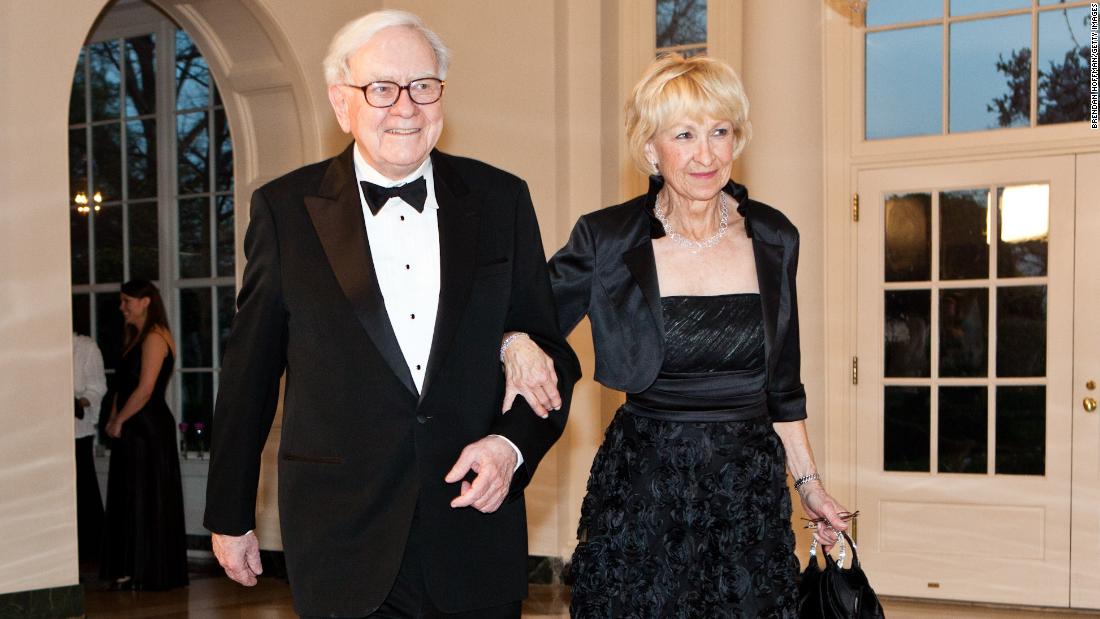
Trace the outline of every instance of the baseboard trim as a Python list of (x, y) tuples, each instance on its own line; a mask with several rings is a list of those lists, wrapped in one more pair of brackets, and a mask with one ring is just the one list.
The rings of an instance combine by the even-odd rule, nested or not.
[(84, 613), (84, 593), (83, 586), (77, 584), (68, 586), (0, 594), (0, 617), (17, 617), (23, 619), (64, 619), (74, 617), (82, 617)]

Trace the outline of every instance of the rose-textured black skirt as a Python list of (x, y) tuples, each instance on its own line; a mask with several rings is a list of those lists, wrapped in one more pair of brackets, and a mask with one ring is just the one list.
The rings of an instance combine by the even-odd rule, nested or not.
[(766, 416), (744, 421), (697, 423), (652, 419), (620, 409), (609, 428), (592, 466), (578, 533), (579, 543), (571, 562), (572, 597), (571, 614), (577, 618), (646, 617), (723, 618), (730, 617), (795, 617), (797, 613), (796, 581), (799, 567), (794, 551), (790, 496), (786, 486), (784, 448)]

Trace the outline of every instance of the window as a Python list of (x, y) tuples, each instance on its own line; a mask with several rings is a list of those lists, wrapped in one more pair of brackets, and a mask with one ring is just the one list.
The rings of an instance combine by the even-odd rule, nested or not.
[(121, 282), (139, 278), (153, 280), (161, 290), (177, 345), (176, 369), (168, 404), (182, 421), (210, 423), (223, 345), (234, 313), (234, 280), (235, 266), (232, 144), (223, 105), (208, 66), (188, 34), (158, 14), (159, 24), (146, 33), (115, 38), (93, 35), (93, 42), (82, 49), (74, 77), (70, 110), (70, 217), (74, 329), (98, 340), (110, 375), (118, 365), (123, 326), (118, 308), (118, 293)]
[(1083, 121), (1089, 118), (1089, 2), (1044, 0), (873, 0), (867, 5), (865, 37), (865, 138), (869, 140), (920, 135), (931, 135)]
[(679, 53), (686, 57), (706, 53), (707, 35), (707, 0), (656, 0), (656, 41), (657, 55), (674, 52)]

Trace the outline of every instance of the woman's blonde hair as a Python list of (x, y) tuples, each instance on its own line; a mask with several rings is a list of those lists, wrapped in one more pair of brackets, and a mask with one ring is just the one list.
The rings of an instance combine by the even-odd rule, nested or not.
[(731, 121), (735, 140), (733, 158), (738, 156), (752, 137), (751, 124), (748, 119), (749, 103), (740, 80), (735, 71), (727, 64), (719, 60), (703, 56), (685, 58), (676, 52), (660, 57), (649, 67), (634, 88), (625, 106), (628, 147), (636, 166), (647, 175), (658, 172), (645, 155), (645, 146), (661, 127), (682, 118), (701, 119), (705, 117)]

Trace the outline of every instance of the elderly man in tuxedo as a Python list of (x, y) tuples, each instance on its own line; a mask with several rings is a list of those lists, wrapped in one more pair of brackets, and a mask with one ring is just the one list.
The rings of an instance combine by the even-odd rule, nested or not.
[[(286, 375), (279, 463), (279, 511), (287, 569), (297, 612), (310, 617), (518, 617), (526, 588), (526, 519), (522, 493), (538, 463), (563, 430), (571, 388), (580, 373), (578, 363), (559, 330), (538, 228), (527, 186), (521, 179), (479, 161), (446, 154), (434, 149), (442, 131), (447, 49), (416, 15), (387, 9), (350, 22), (335, 36), (324, 64), (329, 98), (341, 127), (355, 142), (335, 158), (295, 170), (255, 191), (245, 243), (246, 266), (233, 330), (226, 348), (215, 415), (205, 520), (216, 555), (231, 579), (250, 586), (262, 570), (253, 526), (260, 457), (279, 399), (280, 376)], [(551, 354), (562, 389), (562, 411), (541, 419), (522, 398), (504, 415), (499, 408), (505, 386), (499, 359), (502, 333), (526, 332)]]

